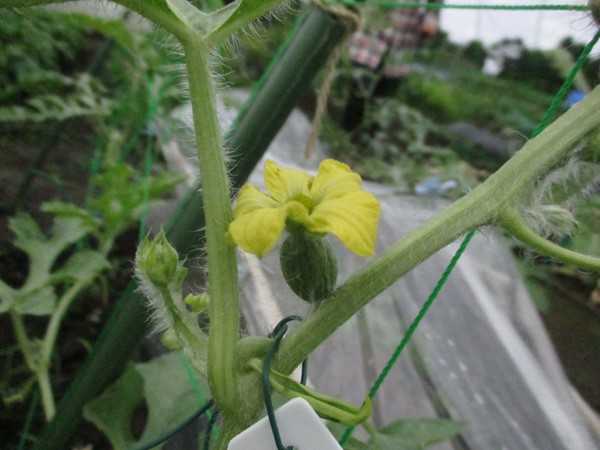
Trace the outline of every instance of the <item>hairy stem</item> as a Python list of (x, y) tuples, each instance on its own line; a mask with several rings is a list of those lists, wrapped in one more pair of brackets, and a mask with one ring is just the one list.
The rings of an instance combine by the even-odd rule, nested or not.
[(177, 337), (183, 348), (184, 353), (196, 371), (204, 377), (208, 376), (206, 368), (207, 363), (206, 358), (208, 347), (208, 341), (207, 336), (198, 328), (196, 316), (192, 319), (187, 312), (182, 311), (186, 306), (178, 306), (171, 295), (172, 294), (166, 289), (160, 292), (167, 311), (173, 322), (173, 328)]
[(567, 263), (572, 264), (581, 268), (596, 271), (600, 271), (600, 258), (586, 255), (566, 249), (540, 236), (532, 230), (529, 227), (517, 211), (513, 210), (504, 215), (503, 227), (511, 234), (518, 239), (545, 255), (550, 256)]
[(566, 159), (574, 147), (587, 133), (600, 125), (598, 110), (600, 103), (600, 86), (534, 139), (530, 141), (510, 160), (484, 183), (412, 232), (397, 242), (333, 292), (314, 313), (298, 325), (283, 341), (274, 364), (275, 369), (288, 374), (296, 367), (321, 343), (360, 309), (412, 268), (469, 230), (485, 224), (504, 225), (504, 215), (526, 201), (533, 183)]
[(182, 41), (186, 57), (187, 69), (193, 113), (203, 198), (205, 207), (206, 227), (205, 231), (208, 259), (208, 273), (210, 296), (210, 329), (208, 347), (208, 379), (212, 394), (220, 409), (225, 413), (236, 414), (236, 389), (237, 367), (236, 353), (240, 322), (238, 300), (237, 264), (235, 247), (226, 242), (225, 237), (232, 217), (229, 188), (223, 151), (223, 141), (216, 114), (215, 92), (209, 64), (209, 48), (198, 35), (190, 34), (190, 38)]

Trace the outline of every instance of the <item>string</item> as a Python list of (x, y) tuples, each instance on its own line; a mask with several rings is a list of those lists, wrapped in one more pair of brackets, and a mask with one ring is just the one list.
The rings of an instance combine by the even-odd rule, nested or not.
[(354, 32), (359, 28), (361, 19), (360, 15), (353, 11), (347, 8), (339, 6), (330, 6), (321, 1), (313, 0), (313, 3), (327, 12), (335, 16), (339, 21), (343, 23), (346, 29), (346, 35), (338, 44), (330, 56), (325, 66), (325, 75), (318, 94), (314, 116), (312, 122), (312, 131), (305, 147), (305, 158), (308, 159), (313, 155), (317, 144), (323, 120), (323, 116), (326, 112), (329, 95), (336, 73), (336, 69), (346, 47), (347, 43)]
[(536, 10), (581, 11), (586, 11), (590, 9), (587, 6), (583, 5), (557, 4), (520, 5), (484, 4), (455, 4), (433, 3), (419, 3), (413, 2), (403, 3), (395, 1), (372, 1), (366, 4), (356, 0), (334, 0), (335, 4), (353, 7), (362, 6), (388, 8), (409, 8), (446, 9), (467, 9), (490, 10), (506, 10), (513, 11)]
[(541, 121), (533, 133), (532, 137), (536, 136), (544, 130), (549, 124), (557, 109), (562, 105), (567, 94), (575, 79), (577, 74), (583, 66), (594, 47), (600, 38), (600, 29), (584, 48), (578, 59), (559, 90), (555, 96)]
[[(369, 392), (369, 398), (373, 399), (376, 394), (411, 338), (427, 312), (437, 297), (442, 288), (452, 272), (469, 243), (475, 234), (475, 230), (471, 230), (465, 237), (459, 248), (453, 257), (425, 303), (413, 321), (408, 328), (404, 336), (375, 382)], [(339, 442), (342, 447), (345, 444), (355, 428), (354, 426), (348, 426)]]
[[(471, 240), (475, 234), (476, 230), (471, 230), (467, 235), (438, 282), (417, 316), (410, 325), (401, 341), (369, 392), (369, 397), (372, 399), (378, 390), (409, 341), (428, 310), (433, 303)], [(563, 102), (567, 92), (572, 85), (577, 74), (587, 59), (589, 55), (600, 38), (600, 32), (599, 30), (589, 43), (584, 48), (575, 64), (549, 106), (547, 111), (534, 132), (532, 137), (536, 136), (544, 130), (549, 124), (554, 114)], [(350, 425), (345, 431), (339, 442), (342, 447), (345, 444), (351, 435), (355, 427)]]
[[(181, 362), (183, 366), (187, 377), (197, 397), (201, 403), (205, 403), (206, 401), (203, 391), (195, 376), (191, 366), (181, 349), (177, 352)], [(210, 412), (207, 412), (207, 417), (211, 418), (210, 417)]]

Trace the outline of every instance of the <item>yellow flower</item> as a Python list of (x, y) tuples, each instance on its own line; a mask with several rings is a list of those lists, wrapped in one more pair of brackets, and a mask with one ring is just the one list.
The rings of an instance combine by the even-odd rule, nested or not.
[(380, 210), (380, 205), (373, 195), (362, 190), (361, 178), (346, 165), (331, 159), (322, 161), (315, 177), (299, 170), (282, 168), (272, 161), (267, 161), (265, 172), (265, 185), (269, 196), (250, 184), (244, 185), (240, 191), (234, 213), (234, 219), (229, 228), (229, 237), (243, 250), (261, 256), (273, 248), (286, 226), (301, 226), (310, 232), (318, 234), (331, 233), (341, 240), (348, 249), (361, 256), (369, 256), (374, 254), (374, 247)]

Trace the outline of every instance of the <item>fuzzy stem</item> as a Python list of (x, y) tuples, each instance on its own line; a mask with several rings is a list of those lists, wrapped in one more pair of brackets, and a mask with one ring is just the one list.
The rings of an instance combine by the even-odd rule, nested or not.
[(508, 232), (521, 241), (542, 253), (548, 256), (554, 257), (564, 262), (586, 269), (594, 271), (600, 271), (600, 258), (586, 255), (566, 249), (542, 237), (529, 228), (525, 221), (517, 211), (513, 210), (504, 214), (504, 221), (502, 225)]
[(228, 443), (244, 429), (239, 426), (239, 424), (236, 419), (233, 418), (229, 415), (224, 415), (222, 421), (219, 425), (219, 433), (217, 441), (214, 447), (214, 450), (223, 450), (227, 449)]
[(296, 367), (321, 343), (360, 309), (412, 268), (469, 230), (485, 224), (502, 225), (504, 213), (525, 202), (533, 183), (554, 167), (566, 159), (574, 147), (591, 130), (600, 126), (600, 115), (597, 110), (600, 103), (600, 87), (598, 87), (583, 100), (568, 111), (542, 133), (528, 143), (500, 169), (481, 185), (440, 213), (394, 244), (333, 292), (314, 313), (298, 325), (283, 341), (273, 365), (280, 372), (289, 373)]
[(240, 322), (238, 300), (237, 262), (235, 247), (227, 243), (225, 238), (227, 230), (232, 218), (229, 187), (223, 151), (223, 143), (216, 113), (216, 99), (209, 59), (210, 55), (208, 46), (202, 41), (201, 37), (190, 33), (190, 37), (182, 42), (185, 51), (198, 154), (206, 223), (205, 233), (208, 257), (208, 274), (210, 294), (210, 327), (208, 347), (208, 379), (212, 394), (222, 412), (235, 414), (237, 410), (236, 405), (236, 380), (237, 376), (236, 353)]
[(198, 327), (195, 317), (192, 322), (189, 316), (179, 308), (167, 288), (160, 291), (164, 303), (170, 317), (173, 322), (173, 329), (179, 341), (182, 345), (184, 354), (188, 359), (199, 374), (206, 378), (207, 373), (206, 366), (206, 358), (208, 347), (208, 341), (207, 337)]
[(476, 228), (490, 220), (495, 212), (490, 208), (474, 208), (482, 201), (465, 196), (461, 201), (457, 202), (403, 238), (336, 289), (330, 297), (322, 301), (321, 305), (307, 318), (299, 324), (283, 341), (274, 364), (277, 370), (288, 374), (323, 341), (369, 302), (403, 275), (427, 258), (459, 237), (470, 229)]

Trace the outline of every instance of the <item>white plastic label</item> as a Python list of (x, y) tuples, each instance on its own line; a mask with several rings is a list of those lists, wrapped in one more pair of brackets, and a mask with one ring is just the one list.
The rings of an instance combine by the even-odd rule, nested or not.
[[(291, 446), (299, 450), (343, 450), (331, 433), (307, 401), (301, 398), (294, 398), (275, 411), (275, 415), (282, 443), (286, 447)], [(277, 450), (268, 418), (265, 417), (232, 439), (228, 446), (228, 450)]]

